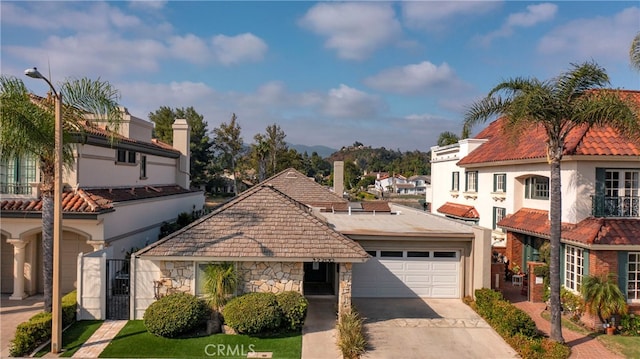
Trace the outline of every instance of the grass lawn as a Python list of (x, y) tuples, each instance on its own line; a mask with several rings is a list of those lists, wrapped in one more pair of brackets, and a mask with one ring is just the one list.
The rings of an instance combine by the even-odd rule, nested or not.
[[(588, 335), (597, 339), (608, 349), (627, 358), (640, 358), (640, 337), (634, 336), (610, 335), (604, 335), (603, 331), (593, 332), (563, 317), (562, 320), (562, 326), (577, 333)], [(547, 320), (550, 320), (550, 313), (546, 311), (542, 313), (542, 317)]]
[(260, 338), (243, 335), (233, 335), (217, 334), (203, 337), (180, 339), (170, 339), (159, 337), (148, 333), (141, 320), (129, 321), (126, 325), (101, 354), (100, 358), (129, 358), (144, 357), (167, 358), (201, 358), (205, 357), (226, 358), (246, 358), (248, 353), (252, 351), (261, 352), (273, 352), (273, 358), (299, 359), (301, 357), (302, 337), (300, 333), (295, 333), (272, 337)]
[[(79, 349), (82, 344), (86, 342), (89, 338), (101, 325), (104, 322), (100, 320), (90, 320), (86, 321), (79, 321), (74, 323), (66, 330), (62, 333), (62, 347), (63, 351), (60, 357), (71, 357)], [(50, 345), (46, 345), (43, 349), (36, 353), (36, 357), (41, 357), (50, 352), (51, 350)]]

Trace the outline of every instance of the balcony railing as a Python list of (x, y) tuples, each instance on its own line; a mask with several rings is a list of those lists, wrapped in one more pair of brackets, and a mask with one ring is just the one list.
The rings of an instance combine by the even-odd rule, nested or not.
[(24, 195), (31, 195), (33, 189), (31, 185), (27, 183), (0, 183), (0, 194)]
[(594, 217), (640, 217), (640, 196), (627, 196), (619, 197), (597, 196), (592, 196), (592, 213)]

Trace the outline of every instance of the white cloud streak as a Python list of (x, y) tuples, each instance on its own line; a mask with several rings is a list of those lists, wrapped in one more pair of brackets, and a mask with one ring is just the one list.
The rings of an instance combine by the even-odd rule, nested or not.
[(314, 6), (299, 20), (299, 24), (313, 32), (326, 38), (325, 47), (329, 49), (336, 50), (339, 58), (350, 60), (362, 60), (367, 58), (383, 46), (388, 44), (399, 37), (401, 33), (401, 27), (390, 4), (357, 2), (347, 3), (321, 3)]
[(526, 7), (526, 11), (510, 14), (500, 29), (494, 31), (478, 38), (479, 42), (485, 46), (489, 46), (493, 40), (511, 36), (517, 27), (531, 27), (543, 22), (551, 21), (556, 15), (558, 7), (556, 4), (548, 3), (541, 3), (543, 4), (530, 5)]
[(401, 67), (396, 67), (384, 70), (377, 74), (365, 79), (364, 83), (373, 88), (383, 91), (407, 95), (418, 95), (429, 92), (433, 93), (438, 92), (463, 89), (467, 86), (458, 78), (454, 71), (447, 63), (443, 63), (439, 66), (427, 61), (416, 64), (412, 64)]

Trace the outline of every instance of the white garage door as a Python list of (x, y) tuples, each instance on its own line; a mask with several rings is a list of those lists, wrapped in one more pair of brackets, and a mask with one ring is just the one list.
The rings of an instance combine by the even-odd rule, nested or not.
[(367, 262), (353, 265), (352, 292), (352, 297), (419, 297), (442, 298), (460, 298), (460, 258), (459, 251), (436, 250), (414, 251), (398, 251), (379, 250), (367, 252), (373, 256)]

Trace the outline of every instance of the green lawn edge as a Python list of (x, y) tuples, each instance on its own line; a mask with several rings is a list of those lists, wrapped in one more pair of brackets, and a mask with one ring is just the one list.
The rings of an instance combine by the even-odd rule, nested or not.
[[(102, 325), (103, 321), (99, 320), (87, 320), (83, 321), (78, 321), (74, 323), (62, 333), (62, 352), (60, 357), (72, 357), (73, 355), (91, 336)], [(49, 344), (36, 353), (34, 357), (42, 357), (51, 351), (51, 346)]]
[(298, 332), (269, 337), (255, 337), (243, 335), (231, 335), (221, 334), (192, 338), (171, 339), (159, 337), (149, 333), (141, 320), (132, 320), (127, 323), (99, 356), (101, 358), (204, 358), (209, 357), (233, 359), (240, 358), (246, 358), (248, 353), (252, 351), (261, 352), (273, 352), (273, 358), (288, 359), (297, 359), (301, 358), (302, 342), (302, 335)]

